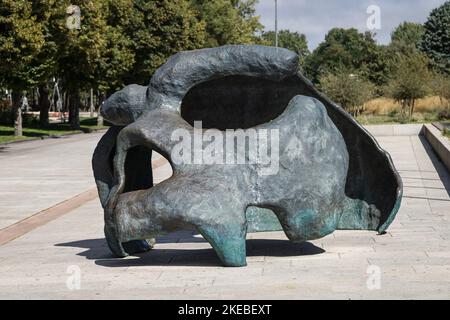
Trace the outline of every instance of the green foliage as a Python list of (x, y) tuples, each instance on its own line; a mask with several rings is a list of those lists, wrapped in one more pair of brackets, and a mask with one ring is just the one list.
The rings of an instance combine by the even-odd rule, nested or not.
[[(172, 55), (180, 51), (234, 43), (257, 43), (256, 31), (263, 30), (258, 17), (254, 17), (256, 0), (216, 0), (212, 1), (182, 0), (162, 0), (158, 1), (138, 0), (44, 0), (25, 1), (0, 0), (0, 86), (14, 90), (14, 108), (16, 112), (16, 122), (20, 124), (20, 114), (18, 105), (22, 91), (38, 86), (43, 88), (51, 77), (55, 76), (63, 81), (59, 83), (68, 94), (70, 117), (74, 128), (78, 127), (78, 113), (80, 92), (94, 88), (104, 97), (130, 83), (147, 84), (154, 71)], [(81, 27), (77, 29), (67, 28), (67, 10), (70, 4), (81, 8)]]
[[(101, 65), (103, 56), (108, 54), (108, 27), (105, 19), (107, 10), (106, 1), (82, 1), (84, 0), (73, 1), (61, 0), (58, 7), (59, 17), (55, 22), (53, 33), (57, 40), (58, 48), (58, 60), (59, 74), (63, 75), (64, 82), (65, 86), (71, 90), (87, 89), (96, 84), (97, 80), (96, 75), (100, 74)], [(66, 9), (71, 4), (79, 6), (81, 10), (81, 29), (69, 29), (66, 25)]]
[(396, 61), (395, 66), (392, 71), (391, 76), (385, 91), (386, 93), (402, 105), (402, 115), (411, 119), (414, 112), (415, 103), (417, 99), (424, 98), (427, 94), (431, 92), (431, 87), (432, 75), (428, 68), (428, 58), (419, 53), (414, 53), (407, 55), (399, 56)]
[(421, 44), (422, 39), (425, 32), (424, 26), (422, 24), (407, 22), (403, 22), (392, 32), (391, 37), (391, 42), (390, 46), (397, 52), (402, 52), (400, 53), (407, 54), (419, 51)]
[(191, 0), (192, 5), (196, 12), (199, 20), (205, 22), (207, 35), (205, 43), (205, 47), (215, 47), (230, 44), (250, 44), (258, 42), (257, 33), (263, 30), (263, 26), (259, 21), (259, 17), (255, 16), (255, 6), (258, 0)]
[(435, 73), (432, 78), (431, 85), (432, 93), (440, 97), (442, 105), (444, 105), (444, 100), (446, 100), (446, 104), (449, 109), (450, 107), (450, 76), (440, 73)]
[(127, 38), (131, 40), (131, 48), (134, 53), (134, 61), (125, 79), (126, 84), (133, 83), (148, 84), (151, 76), (157, 68), (161, 65), (172, 55), (180, 51), (200, 48), (204, 46), (206, 37), (205, 26), (205, 22), (199, 20), (189, 1), (185, 0), (171, 0), (155, 1), (133, 0), (124, 1), (122, 10), (117, 8), (113, 11), (122, 13), (122, 17), (116, 15), (116, 18), (124, 31)]
[[(290, 50), (295, 52), (299, 55), (300, 59), (300, 65), (304, 67), (305, 59), (310, 53), (308, 46), (307, 40), (305, 35), (297, 32), (292, 32), (288, 30), (280, 30), (279, 33), (279, 46)], [(275, 46), (275, 31), (269, 31), (262, 34), (262, 39), (270, 45)]]
[(365, 103), (374, 97), (375, 87), (371, 82), (366, 80), (359, 75), (346, 70), (340, 70), (320, 76), (320, 89), (334, 101), (354, 116), (358, 116), (363, 110), (364, 103)]
[(324, 75), (345, 69), (350, 70), (358, 70), (363, 77), (370, 80), (374, 83), (379, 85), (385, 83), (387, 66), (384, 60), (384, 52), (381, 47), (377, 46), (372, 33), (368, 32), (364, 33), (360, 33), (355, 29), (342, 29), (336, 28), (329, 31), (324, 40), (318, 47), (306, 60), (306, 64), (305, 69), (306, 73), (314, 82), (318, 82), (319, 78)]
[[(448, 109), (444, 110), (442, 110), (438, 115), (438, 119), (441, 121), (450, 120), (450, 110)], [(449, 134), (450, 136), (450, 132), (448, 132)]]
[(37, 18), (33, 13), (33, 1), (0, 0), (0, 84), (17, 91), (22, 91), (35, 84), (41, 76), (40, 66), (35, 64), (35, 57), (41, 53), (45, 44), (45, 32), (43, 24)]
[[(12, 124), (14, 120), (14, 114), (9, 111), (0, 111), (0, 125), (4, 125), (7, 126)], [(24, 114), (23, 117), (23, 125), (26, 126), (36, 126), (39, 122), (33, 115), (29, 114)]]
[(450, 75), (450, 1), (447, 1), (440, 7), (432, 11), (425, 25), (425, 31), (421, 47), (423, 51), (428, 55), (437, 69)]

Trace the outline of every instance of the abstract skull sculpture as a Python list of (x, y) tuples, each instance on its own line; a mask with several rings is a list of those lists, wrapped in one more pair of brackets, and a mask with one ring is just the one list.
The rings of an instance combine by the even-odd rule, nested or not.
[[(187, 228), (194, 228), (210, 243), (225, 266), (246, 266), (246, 232), (283, 230), (289, 239), (296, 242), (318, 239), (338, 230), (373, 230), (383, 234), (393, 220), (399, 208), (402, 195), (402, 182), (389, 156), (377, 143), (350, 115), (319, 92), (298, 70), (298, 56), (289, 50), (258, 46), (227, 46), (219, 48), (198, 50), (176, 54), (154, 74), (148, 87), (131, 85), (111, 96), (102, 107), (102, 115), (113, 125), (100, 141), (93, 158), (93, 168), (105, 217), (105, 233), (108, 245), (116, 256), (121, 257), (151, 249), (157, 235)], [(227, 129), (253, 129), (257, 132), (277, 131), (276, 138), (265, 151), (279, 154), (277, 169), (273, 174), (262, 174), (263, 166), (258, 161), (229, 164), (173, 161), (180, 140), (174, 139), (174, 132), (181, 130), (194, 140), (206, 132), (194, 127), (194, 121), (202, 121), (202, 125), (217, 141), (226, 139)], [(158, 152), (171, 162), (174, 176), (153, 187), (151, 163), (152, 150)], [(248, 160), (247, 150), (232, 147), (224, 150), (220, 157), (234, 159), (241, 156)]]

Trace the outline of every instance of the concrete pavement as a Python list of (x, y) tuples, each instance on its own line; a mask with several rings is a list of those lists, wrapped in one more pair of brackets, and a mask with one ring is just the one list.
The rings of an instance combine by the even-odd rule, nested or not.
[[(50, 208), (89, 190), (95, 189), (95, 184), (92, 172), (91, 163), (92, 155), (97, 144), (104, 132), (66, 136), (59, 138), (24, 142), (5, 145), (0, 146), (0, 230), (12, 225), (41, 211)], [(155, 154), (153, 161), (158, 161), (162, 156)], [(162, 179), (157, 172), (155, 178), (156, 183)]]
[[(405, 184), (405, 197), (397, 219), (384, 237), (371, 232), (340, 231), (323, 239), (302, 244), (291, 244), (281, 232), (248, 235), (248, 268), (223, 268), (208, 243), (190, 231), (180, 232), (159, 238), (155, 249), (149, 253), (125, 259), (112, 259), (103, 237), (103, 224), (99, 200), (90, 201), (81, 207), (11, 242), (0, 247), (0, 298), (7, 299), (23, 298), (54, 299), (124, 299), (211, 299), (361, 299), (449, 299), (450, 293), (450, 176), (431, 151), (427, 142), (420, 136), (378, 137), (380, 144), (390, 152)], [(162, 167), (155, 172), (162, 179), (170, 174), (167, 167)]]
[(7, 227), (40, 211), (48, 208), (94, 187), (90, 164), (94, 148), (103, 133), (94, 133), (70, 136), (54, 139), (31, 141), (0, 146), (0, 229)]

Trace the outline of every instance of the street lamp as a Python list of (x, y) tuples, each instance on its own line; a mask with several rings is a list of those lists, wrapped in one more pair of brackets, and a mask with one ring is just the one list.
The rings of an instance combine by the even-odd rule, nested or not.
[(275, 45), (278, 49), (278, 0), (275, 0)]

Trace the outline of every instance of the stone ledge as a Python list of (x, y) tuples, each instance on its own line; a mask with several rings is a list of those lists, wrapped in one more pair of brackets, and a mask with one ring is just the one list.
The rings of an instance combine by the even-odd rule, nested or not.
[(416, 136), (420, 135), (424, 124), (388, 124), (386, 125), (370, 125), (364, 126), (372, 135), (376, 137), (385, 136)]
[(450, 172), (450, 140), (443, 136), (441, 131), (437, 129), (434, 125), (430, 124), (424, 125), (422, 130), (423, 134), (441, 160)]

